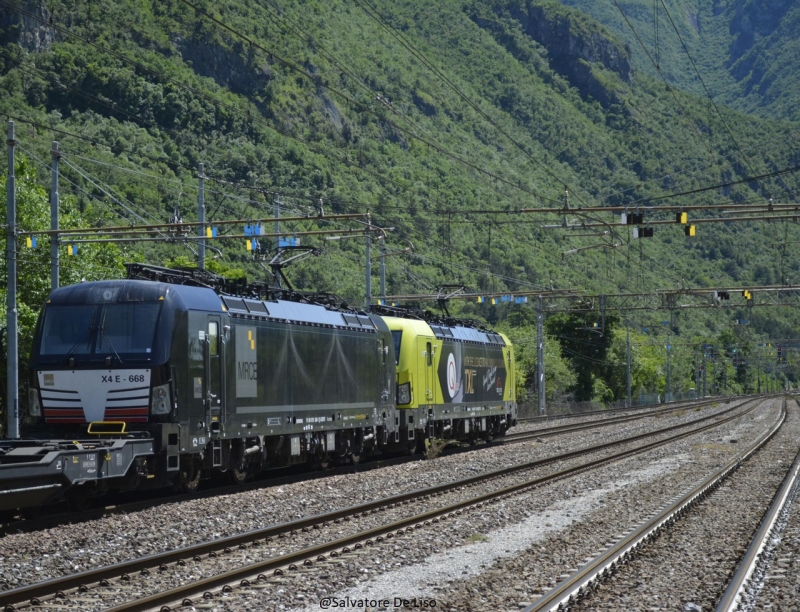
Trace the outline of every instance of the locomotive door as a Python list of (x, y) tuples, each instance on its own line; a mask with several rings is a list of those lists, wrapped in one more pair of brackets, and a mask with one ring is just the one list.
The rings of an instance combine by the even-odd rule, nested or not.
[(223, 416), (223, 395), (222, 372), (223, 361), (222, 356), (221, 324), (219, 315), (208, 315), (204, 364), (205, 376), (204, 403), (206, 410), (206, 416), (211, 434), (220, 433)]
[(434, 358), (435, 348), (432, 338), (423, 338), (419, 339), (422, 346), (422, 360), (424, 371), (425, 390), (424, 403), (433, 403), (434, 399), (434, 386), (436, 379), (434, 369)]

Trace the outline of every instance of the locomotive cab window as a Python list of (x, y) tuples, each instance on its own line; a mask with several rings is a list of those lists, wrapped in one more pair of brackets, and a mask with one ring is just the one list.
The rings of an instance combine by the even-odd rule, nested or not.
[(209, 349), (209, 353), (211, 356), (215, 356), (219, 354), (219, 330), (217, 322), (209, 322), (208, 333)]
[(81, 355), (124, 355), (134, 358), (138, 356), (149, 357), (152, 351), (156, 326), (160, 308), (160, 304), (122, 303), (67, 305), (50, 305), (45, 310), (39, 354), (48, 356)]
[(396, 365), (399, 365), (399, 358), (401, 345), (402, 335), (403, 332), (400, 330), (392, 330), (392, 334), (394, 342), (395, 356), (395, 361)]
[(432, 366), (433, 362), (432, 350), (432, 346), (431, 342), (427, 342), (426, 346), (427, 360), (427, 364), (428, 366)]

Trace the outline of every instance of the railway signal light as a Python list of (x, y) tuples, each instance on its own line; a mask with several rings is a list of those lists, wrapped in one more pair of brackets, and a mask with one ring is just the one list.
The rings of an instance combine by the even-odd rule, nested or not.
[(692, 225), (686, 225), (684, 228), (685, 236), (691, 237), (696, 236), (696, 226)]
[(644, 227), (642, 228), (634, 228), (634, 238), (652, 238), (654, 234), (654, 229), (651, 227)]
[(629, 225), (640, 225), (644, 223), (643, 217), (643, 213), (622, 213), (622, 223)]
[(686, 212), (678, 212), (680, 213), (676, 213), (676, 223), (680, 224), (684, 224), (684, 225), (688, 223), (688, 213)]
[(752, 300), (752, 292), (748, 290), (744, 290), (743, 289), (742, 294), (746, 300)]

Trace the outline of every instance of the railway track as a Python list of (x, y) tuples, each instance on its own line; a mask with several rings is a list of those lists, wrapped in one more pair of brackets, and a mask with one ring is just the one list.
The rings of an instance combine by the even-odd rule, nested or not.
[(533, 430), (511, 433), (494, 441), (501, 444), (514, 443), (532, 439), (548, 437), (561, 434), (575, 432), (639, 420), (644, 418), (690, 410), (697, 410), (718, 403), (716, 399), (693, 404), (665, 407), (631, 415), (613, 416), (606, 419), (599, 419), (584, 423), (555, 426)]
[[(645, 412), (652, 410), (655, 407), (663, 408), (664, 407), (684, 407), (697, 404), (698, 400), (671, 402), (665, 404), (640, 407), (629, 407), (595, 410), (576, 413), (572, 413), (549, 415), (522, 417), (517, 419), (518, 423), (530, 423), (541, 422), (571, 418), (579, 418), (613, 414), (624, 412), (640, 411)], [(727, 398), (721, 396), (707, 401), (712, 402), (718, 402), (727, 400)]]
[[(0, 593), (0, 605), (10, 610), (34, 603), (40, 609), (63, 609), (71, 605), (84, 606), (77, 609), (99, 609), (114, 605), (113, 610), (145, 610), (167, 606), (222, 589), (230, 589), (232, 584), (246, 586), (259, 577), (264, 580), (275, 573), (313, 565), (363, 547), (373, 545), (456, 516), (472, 508), (480, 508), (493, 501), (613, 461), (660, 446), (740, 417), (757, 406), (759, 402), (749, 401), (734, 406), (721, 413), (663, 429), (470, 478), (268, 528), (74, 575)], [(626, 445), (658, 434), (666, 437), (532, 478), (523, 473), (548, 464), (576, 459), (584, 455)], [(383, 515), (382, 525), (359, 529), (359, 521), (378, 513)], [(154, 582), (183, 585), (161, 593), (152, 593)], [(442, 506), (437, 499), (446, 494), (456, 496), (456, 500)], [(475, 494), (475, 489), (491, 482), (491, 490)], [(408, 517), (408, 507), (413, 502), (415, 509), (427, 508)], [(264, 551), (269, 558), (257, 560), (260, 551)], [(752, 404), (748, 410), (738, 410), (748, 403)], [(292, 544), (294, 550), (280, 553)], [(240, 569), (220, 571), (231, 566)], [(125, 598), (138, 600), (122, 602)]]
[[(755, 477), (741, 476), (741, 470), (759, 462), (769, 466), (775, 463), (777, 454), (765, 455), (767, 447), (779, 455), (793, 436), (777, 437), (787, 417), (785, 399), (780, 417), (768, 431), (711, 475), (671, 501), (567, 576), (533, 603), (524, 608), (524, 612), (553, 612), (557, 610), (605, 610), (628, 609), (636, 602), (646, 608), (646, 602), (668, 601), (675, 606), (679, 600), (684, 610), (708, 610), (709, 599), (717, 600), (717, 612), (737, 610), (745, 592), (753, 590), (752, 578), (780, 515), (796, 490), (796, 480), (800, 465), (800, 454), (796, 455), (787, 475), (758, 527), (760, 491), (754, 481), (769, 488), (768, 478), (757, 473)], [(695, 584), (682, 590), (674, 584), (685, 584), (677, 567), (682, 567), (690, 574), (699, 562), (707, 576), (701, 579), (702, 587)], [(756, 533), (737, 571), (733, 554), (743, 533)], [(710, 534), (722, 530), (730, 531), (713, 552), (705, 546)], [(747, 527), (747, 513), (739, 510), (737, 504), (754, 504), (755, 522)], [(732, 508), (742, 524), (723, 521), (721, 508)], [(719, 597), (728, 581), (713, 581), (727, 574), (733, 576), (726, 591)], [(680, 550), (679, 558), (662, 550), (658, 544), (665, 539), (665, 551)], [(631, 593), (631, 584), (648, 584)], [(795, 424), (798, 420), (798, 411), (793, 408)], [(682, 535), (671, 535), (680, 529), (686, 532)], [(691, 543), (696, 545), (698, 552), (690, 551)], [(692, 598), (684, 594), (687, 590), (695, 594)], [(800, 450), (800, 445), (794, 443), (794, 452)], [(736, 499), (736, 495), (754, 499)], [(704, 561), (694, 561), (693, 554)]]
[[(768, 608), (785, 598), (779, 597), (781, 589), (767, 589), (764, 597), (759, 597), (765, 582), (771, 577), (770, 572), (776, 570), (772, 577), (779, 576), (782, 572), (776, 566), (775, 560), (778, 556), (778, 543), (785, 534), (794, 530), (795, 534), (800, 526), (800, 510), (795, 503), (800, 484), (800, 452), (798, 452), (781, 485), (763, 518), (759, 528), (726, 589), (716, 607), (716, 612), (733, 612), (744, 609)], [(790, 536), (788, 548), (792, 548)], [(790, 552), (789, 558), (796, 556)], [(788, 601), (796, 601), (793, 596)]]
[[(57, 506), (55, 513), (46, 513), (45, 509), (36, 509), (36, 513), (0, 522), (0, 536), (8, 533), (36, 531), (66, 524), (83, 522), (113, 515), (122, 515), (152, 507), (164, 503), (177, 503), (205, 497), (222, 496), (267, 486), (273, 486), (349, 473), (356, 469), (360, 472), (420, 460), (419, 455), (381, 458), (376, 458), (362, 463), (356, 468), (350, 465), (342, 465), (328, 470), (314, 472), (304, 469), (299, 471), (293, 468), (277, 470), (278, 476), (268, 474), (254, 481), (238, 485), (216, 486), (191, 494), (140, 494), (133, 496), (141, 499), (95, 507), (80, 511), (70, 511)], [(494, 444), (510, 444), (598, 427), (637, 420), (651, 416), (670, 413), (680, 410), (695, 409), (718, 403), (717, 399), (702, 402), (643, 410), (634, 415), (612, 416), (607, 419), (595, 419), (590, 422), (542, 428), (535, 430), (513, 433), (494, 440)], [(465, 452), (464, 448), (452, 447), (445, 450), (446, 454)], [(612, 411), (597, 411), (589, 414), (596, 415)]]

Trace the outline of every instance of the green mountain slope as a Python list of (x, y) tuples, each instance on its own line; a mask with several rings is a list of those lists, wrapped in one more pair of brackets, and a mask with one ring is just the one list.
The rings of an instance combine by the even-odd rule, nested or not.
[[(375, 2), (347, 0), (197, 2), (197, 10), (182, 1), (0, 0), (0, 87), (0, 111), (17, 121), (21, 153), (40, 160), (41, 182), (46, 185), (50, 140), (59, 140), (64, 154), (62, 194), (72, 192), (85, 217), (95, 224), (165, 222), (178, 210), (185, 220), (195, 219), (197, 163), (203, 162), (208, 176), (207, 208), (211, 218), (271, 219), (276, 193), (286, 214), (315, 213), (319, 197), (327, 214), (371, 211), (373, 223), (390, 228), (388, 251), (399, 251), (412, 242), (415, 251), (386, 260), (389, 294), (428, 293), (441, 283), (462, 283), (484, 291), (578, 288), (597, 293), (646, 292), (668, 287), (703, 287), (800, 282), (800, 257), (784, 246), (799, 239), (794, 226), (760, 224), (702, 224), (698, 238), (685, 238), (680, 225), (658, 226), (653, 240), (633, 240), (629, 228), (568, 232), (541, 228), (562, 222), (562, 215), (519, 214), (519, 208), (561, 208), (568, 188), (572, 222), (593, 221), (576, 208), (601, 205), (649, 206), (649, 199), (715, 185), (727, 186), (664, 202), (681, 205), (795, 200), (796, 172), (763, 181), (736, 182), (799, 165), (796, 123), (759, 118), (719, 106), (721, 116), (701, 96), (668, 87), (642, 69), (636, 51), (620, 29), (553, 1), (524, 3), (495, 0)], [(364, 300), (364, 240), (308, 240), (325, 254), (294, 266), (288, 274), (297, 287), (333, 291), (356, 303)], [(676, 329), (688, 339), (707, 337), (729, 327), (730, 318), (697, 311), (676, 316)], [(791, 336), (799, 317), (786, 309), (753, 315), (753, 331), (774, 336)], [(129, 258), (144, 257), (156, 263), (192, 256), (190, 245), (122, 244)], [(263, 278), (264, 271), (240, 241), (219, 244), (218, 262)], [(466, 303), (453, 308), (496, 322), (505, 318), (506, 310)], [(666, 317), (645, 313), (637, 318), (639, 327)], [(311, 222), (294, 222), (297, 231), (318, 227)], [(672, 218), (650, 209), (648, 220)], [(599, 222), (619, 221), (619, 216), (605, 213)], [(329, 221), (324, 229), (344, 227)]]
[(654, 3), (643, 0), (631, 0), (615, 3), (601, 3), (584, 0), (563, 0), (563, 4), (576, 8), (595, 18), (624, 40), (633, 49), (633, 62), (637, 69), (656, 77), (662, 74), (664, 79), (682, 89), (706, 96), (706, 88), (717, 103), (762, 117), (800, 119), (800, 93), (797, 89), (800, 42), (797, 37), (800, 20), (800, 2), (789, 0), (766, 2), (750, 0), (665, 0)]

